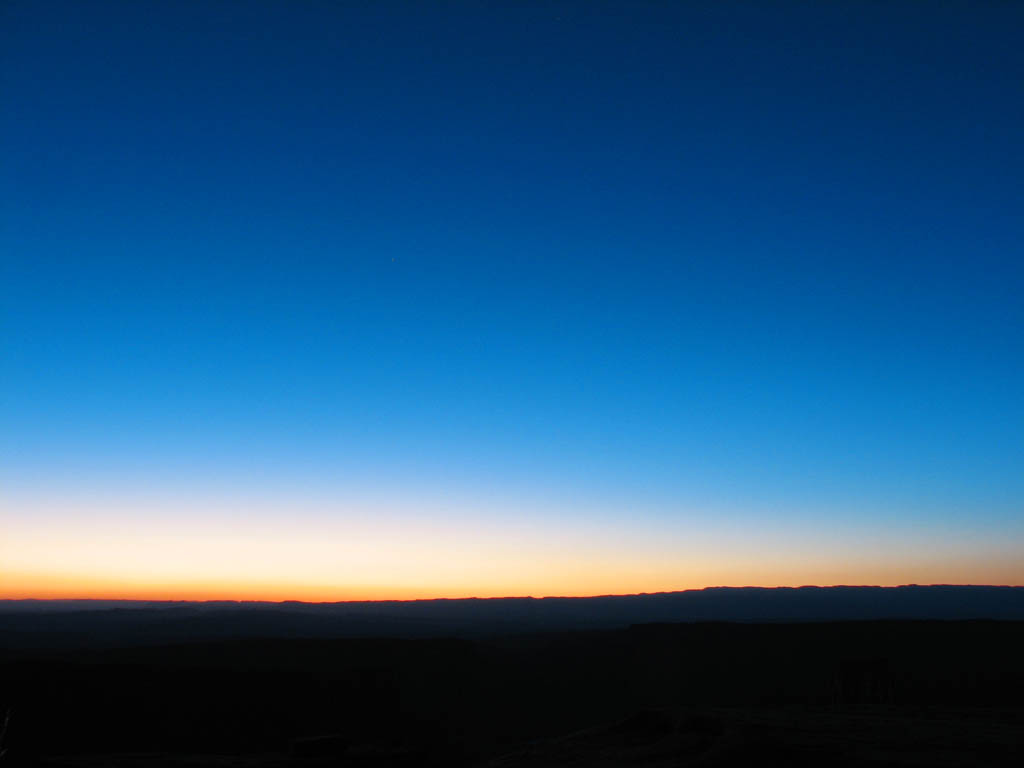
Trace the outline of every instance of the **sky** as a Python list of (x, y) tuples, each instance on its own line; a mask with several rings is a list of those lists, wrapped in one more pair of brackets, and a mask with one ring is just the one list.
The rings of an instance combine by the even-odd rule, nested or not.
[(0, 597), (319, 600), (655, 592), (718, 585), (965, 583), (1024, 584), (1024, 51), (1024, 6), (1015, 3), (297, 2), (8, 2), (0, 4)]

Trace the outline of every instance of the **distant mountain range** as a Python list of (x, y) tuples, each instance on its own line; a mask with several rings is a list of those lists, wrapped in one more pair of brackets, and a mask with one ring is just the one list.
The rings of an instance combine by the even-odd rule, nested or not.
[(142, 645), (241, 637), (409, 637), (456, 636), (620, 628), (636, 624), (695, 622), (797, 622), (901, 619), (960, 620), (1024, 620), (1024, 587), (998, 586), (912, 585), (895, 587), (847, 586), (787, 588), (725, 587), (651, 594), (591, 597), (457, 599), (324, 603), (309, 603), (70, 600), (0, 600), (0, 648)]

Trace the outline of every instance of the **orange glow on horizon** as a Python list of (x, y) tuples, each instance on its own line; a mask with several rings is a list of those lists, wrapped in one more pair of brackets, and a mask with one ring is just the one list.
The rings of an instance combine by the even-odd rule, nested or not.
[(1024, 578), (1016, 538), (993, 542), (935, 534), (925, 541), (917, 531), (888, 529), (885, 536), (853, 530), (840, 534), (766, 527), (755, 532), (743, 525), (696, 523), (667, 532), (652, 528), (536, 515), (483, 520), (467, 514), (428, 519), (402, 518), (375, 511), (345, 516), (311, 515), (230, 517), (212, 508), (204, 515), (133, 515), (120, 511), (71, 510), (65, 514), (29, 509), (5, 520), (0, 545), (0, 599), (192, 600), (337, 602), (342, 601), (612, 595), (666, 592), (725, 585), (746, 586), (953, 584), (1023, 584)]
[(704, 589), (714, 587), (781, 587), (863, 585), (890, 587), (911, 584), (996, 584), (1010, 586), (1024, 586), (1014, 578), (952, 581), (945, 579), (872, 579), (820, 581), (766, 581), (755, 583), (744, 580), (708, 583), (692, 582), (668, 584), (623, 584), (601, 588), (595, 579), (595, 588), (561, 589), (527, 589), (503, 588), (496, 585), (477, 589), (456, 587), (420, 588), (406, 586), (346, 587), (332, 586), (225, 583), (209, 584), (187, 583), (137, 583), (89, 578), (52, 577), (29, 580), (0, 571), (0, 599), (78, 600), (203, 601), (303, 602), (398, 601), (442, 599), (525, 597), (588, 597), (606, 595), (646, 594)]
[(582, 584), (575, 589), (544, 589), (539, 585), (518, 589), (512, 584), (493, 584), (470, 588), (453, 585), (445, 586), (376, 585), (348, 586), (227, 582), (209, 583), (148, 583), (86, 577), (52, 576), (11, 574), (0, 571), (0, 599), (69, 599), (191, 601), (330, 602), (555, 596), (576, 597), (615, 594), (633, 594), (704, 588), (705, 584), (687, 584), (656, 587), (646, 584), (623, 583), (617, 588), (608, 583), (607, 588), (596, 587), (602, 580), (594, 580), (595, 588), (588, 589)]

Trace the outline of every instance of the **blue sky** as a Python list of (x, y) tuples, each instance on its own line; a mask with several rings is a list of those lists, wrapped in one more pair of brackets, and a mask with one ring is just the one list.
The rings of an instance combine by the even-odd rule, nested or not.
[[(41, 583), (71, 555), (47, 551), (44, 528), (91, 520), (94, 533), (113, 525), (105, 511), (177, 532), (182, 554), (202, 536), (192, 521), (224, 514), (225, 499), (265, 522), (290, 520), (316, 538), (323, 517), (373, 527), (389, 514), (426, 526), (425, 547), (443, 548), (451, 521), (473, 531), (504, 531), (526, 520), (521, 556), (542, 561), (560, 531), (605, 537), (607, 565), (641, 559), (659, 542), (702, 541), (736, 583), (775, 578), (769, 548), (763, 566), (749, 567), (751, 545), (778, 536), (786, 560), (828, 552), (833, 567), (807, 570), (808, 581), (1024, 580), (1024, 573), (998, 553), (1024, 542), (1024, 261), (1021, 250), (1024, 107), (1019, 34), (1024, 12), (1012, 4), (739, 4), (5, 3), (0, 31), (0, 482), (1, 518), (19, 532), (0, 553), (0, 575)], [(660, 589), (703, 585), (685, 545), (659, 571), (628, 581)], [(427, 561), (394, 584), (395, 594), (459, 591), (458, 580), (435, 587)], [(558, 573), (521, 588), (588, 591), (587, 578), (559, 582)], [(909, 553), (928, 547), (949, 554), (919, 568)], [(43, 542), (13, 566), (19, 535)], [(862, 558), (888, 540), (883, 572)], [(464, 590), (483, 589), (467, 566)]]

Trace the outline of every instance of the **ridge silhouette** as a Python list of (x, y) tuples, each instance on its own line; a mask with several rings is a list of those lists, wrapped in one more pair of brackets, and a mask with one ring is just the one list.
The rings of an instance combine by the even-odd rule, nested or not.
[(755, 622), (788, 622), (898, 619), (919, 620), (1024, 620), (1024, 587), (1001, 586), (911, 585), (896, 587), (850, 586), (788, 588), (730, 587), (624, 596), (460, 599), (310, 603), (67, 600), (55, 601), (23, 600), (0, 601), (0, 647), (44, 647), (148, 644), (234, 637), (357, 637), (380, 636), (413, 637), (472, 636), (500, 633), (624, 628), (634, 624), (710, 621)]

